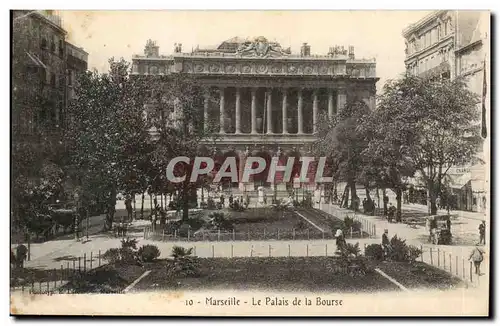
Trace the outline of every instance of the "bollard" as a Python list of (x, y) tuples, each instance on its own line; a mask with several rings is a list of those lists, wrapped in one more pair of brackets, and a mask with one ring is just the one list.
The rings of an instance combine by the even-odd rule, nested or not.
[(449, 270), (451, 275), (452, 271), (452, 258), (451, 256), (453, 255), (449, 254)]
[(432, 247), (430, 247), (430, 257), (431, 265), (433, 265), (433, 256)]
[(92, 269), (93, 254), (93, 253), (91, 250), (90, 257), (90, 269)]
[(423, 262), (423, 247), (424, 246), (420, 245), (421, 255), (421, 262)]
[(231, 258), (233, 258), (233, 244), (231, 244)]
[(214, 245), (212, 245), (212, 257), (215, 257), (214, 250)]
[(84, 266), (83, 269), (85, 273), (86, 271), (86, 260), (87, 262), (86, 257), (86, 253), (84, 253), (83, 264), (84, 262)]
[(306, 244), (306, 257), (310, 256), (309, 255), (309, 246), (310, 245)]
[(101, 250), (99, 250), (98, 254), (99, 254), (98, 261), (98, 265), (100, 268), (101, 262)]
[(288, 244), (288, 257), (292, 256), (291, 255), (291, 251), (290, 244)]
[(269, 244), (268, 248), (269, 246), (269, 257), (271, 257), (271, 245)]

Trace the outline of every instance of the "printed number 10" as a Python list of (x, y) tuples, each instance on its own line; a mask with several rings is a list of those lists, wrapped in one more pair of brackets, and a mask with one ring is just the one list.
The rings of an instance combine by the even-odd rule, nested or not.
[(193, 304), (193, 300), (186, 300), (185, 303), (185, 305), (189, 305), (192, 306)]

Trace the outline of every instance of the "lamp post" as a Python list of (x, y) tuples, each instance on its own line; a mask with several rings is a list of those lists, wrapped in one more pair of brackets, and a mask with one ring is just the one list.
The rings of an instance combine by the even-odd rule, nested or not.
[(75, 214), (74, 225), (75, 241), (79, 241), (78, 231), (79, 217), (78, 219), (79, 211), (79, 207), (80, 203), (79, 200), (79, 196), (78, 192), (75, 192), (74, 197), (76, 204), (76, 210)]

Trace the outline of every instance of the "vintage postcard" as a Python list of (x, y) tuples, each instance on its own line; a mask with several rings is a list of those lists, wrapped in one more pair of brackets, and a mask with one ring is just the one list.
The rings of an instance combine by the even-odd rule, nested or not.
[(490, 73), (490, 11), (102, 11), (12, 10), (11, 127), (10, 304), (11, 315), (281, 316), (489, 316), (490, 266)]

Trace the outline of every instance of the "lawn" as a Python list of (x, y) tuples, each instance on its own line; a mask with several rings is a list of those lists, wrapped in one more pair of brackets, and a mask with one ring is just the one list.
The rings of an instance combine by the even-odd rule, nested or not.
[(159, 261), (153, 266), (150, 274), (142, 280), (134, 287), (134, 291), (166, 290), (170, 289), (183, 290), (258, 290), (320, 292), (362, 292), (399, 291), (398, 287), (391, 282), (374, 271), (369, 271), (363, 276), (351, 276), (338, 270), (338, 261), (332, 257), (289, 257), (247, 258), (200, 258), (200, 275), (196, 277), (173, 277), (171, 272), (173, 263), (168, 260)]

